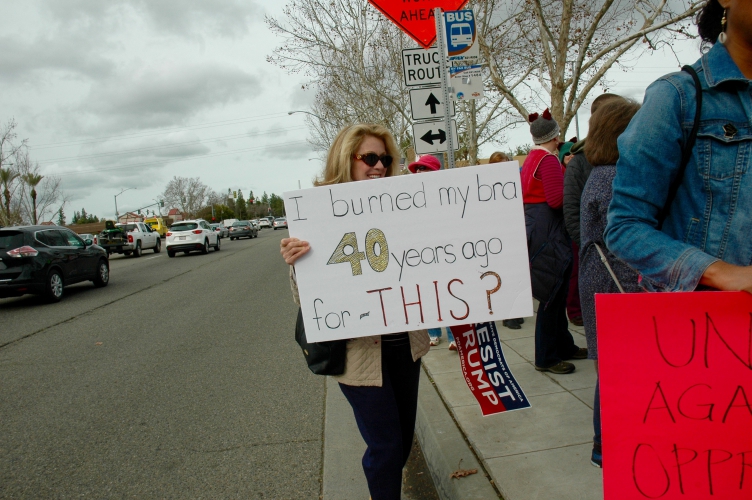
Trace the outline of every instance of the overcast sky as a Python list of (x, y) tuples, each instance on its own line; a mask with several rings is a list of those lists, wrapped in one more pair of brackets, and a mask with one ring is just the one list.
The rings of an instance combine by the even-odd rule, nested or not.
[[(68, 216), (82, 208), (101, 217), (114, 217), (114, 195), (126, 188), (136, 188), (117, 197), (120, 212), (152, 204), (173, 176), (198, 177), (216, 191), (242, 189), (245, 194), (277, 193), (308, 186), (322, 164), (306, 140), (308, 136), (303, 114), (288, 115), (289, 110), (308, 110), (315, 94), (301, 89), (302, 77), (289, 75), (264, 60), (280, 42), (263, 23), (265, 13), (280, 17), (285, 1), (255, 0), (27, 0), (20, 2), (5, 1), (2, 6), (3, 28), (0, 40), (0, 122), (16, 118), (19, 138), (28, 138), (32, 159), (40, 163), (44, 175), (59, 175), (72, 202), (65, 208)], [(612, 73), (612, 91), (641, 99), (645, 88), (655, 78), (678, 67), (670, 53), (641, 58), (630, 73)], [(694, 62), (699, 53), (695, 41), (676, 46), (682, 63)], [(526, 126), (509, 135), (508, 148), (530, 142)], [(580, 114), (581, 136), (586, 132), (587, 110)]]

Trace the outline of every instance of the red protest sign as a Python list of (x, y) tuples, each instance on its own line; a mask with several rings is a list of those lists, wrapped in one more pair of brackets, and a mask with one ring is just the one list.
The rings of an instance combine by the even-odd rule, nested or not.
[(596, 295), (603, 451), (604, 457), (604, 498), (608, 500), (659, 498), (664, 500), (721, 498), (727, 500), (752, 498), (752, 296), (742, 292), (693, 292), (689, 293), (611, 294)]
[(433, 9), (438, 7), (445, 11), (461, 10), (469, 0), (369, 0), (369, 2), (424, 48), (428, 49), (434, 42), (436, 38), (435, 18)]

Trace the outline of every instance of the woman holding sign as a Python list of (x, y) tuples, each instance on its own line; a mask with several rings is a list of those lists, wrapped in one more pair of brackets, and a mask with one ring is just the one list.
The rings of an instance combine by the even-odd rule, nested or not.
[[(367, 446), (362, 462), (372, 500), (399, 500), (401, 495), (402, 473), (412, 446), (417, 406), (420, 358), (429, 351), (429, 337), (425, 330), (357, 338), (348, 340), (344, 374), (336, 377), (343, 393), (352, 407), (358, 427)], [(319, 186), (382, 178), (394, 175), (393, 159), (400, 153), (391, 134), (381, 125), (360, 124), (345, 128), (339, 133), (329, 151), (324, 171), (315, 184)], [(310, 250), (309, 244), (296, 238), (286, 238), (281, 241), (281, 253), (289, 266), (294, 299), (299, 304), (293, 264)]]
[(604, 241), (613, 254), (640, 273), (642, 286), (649, 291), (691, 291), (702, 285), (716, 289), (752, 292), (752, 125), (752, 2), (745, 0), (709, 0), (698, 17), (699, 36), (712, 47), (691, 68), (659, 78), (647, 89), (642, 107), (618, 142), (620, 153)]

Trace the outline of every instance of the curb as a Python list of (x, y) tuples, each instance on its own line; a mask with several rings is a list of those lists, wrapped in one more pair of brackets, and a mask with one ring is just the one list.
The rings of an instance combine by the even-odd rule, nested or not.
[[(416, 433), (437, 491), (442, 500), (485, 500), (502, 498), (490, 482), (478, 460), (451, 416), (432, 381), (427, 374), (424, 364), (420, 376), (419, 393), (416, 424)], [(461, 469), (478, 469), (478, 473), (458, 479), (451, 479), (450, 475), (457, 470), (461, 459)]]

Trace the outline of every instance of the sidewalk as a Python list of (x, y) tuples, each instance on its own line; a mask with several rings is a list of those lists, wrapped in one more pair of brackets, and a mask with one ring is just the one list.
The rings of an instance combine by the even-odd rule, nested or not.
[[(446, 337), (423, 358), (424, 373), (421, 382), (417, 434), (438, 490), (443, 499), (476, 499), (499, 498), (499, 492), (505, 500), (527, 500), (549, 498), (580, 500), (602, 499), (602, 470), (590, 465), (590, 454), (592, 447), (592, 411), (595, 377), (593, 362), (589, 360), (572, 361), (576, 366), (576, 372), (566, 375), (556, 375), (534, 370), (534, 317), (526, 318), (521, 330), (510, 330), (497, 323), (506, 359), (516, 379), (531, 402), (532, 408), (485, 417), (463, 379), (457, 353), (449, 350)], [(478, 468), (478, 474), (460, 479), (448, 479), (461, 457), (463, 469)], [(586, 346), (583, 328), (570, 325), (576, 344), (582, 347)], [(465, 438), (461, 444), (457, 438), (447, 441), (444, 436), (453, 432)], [(455, 422), (453, 430), (447, 423), (448, 416)]]

